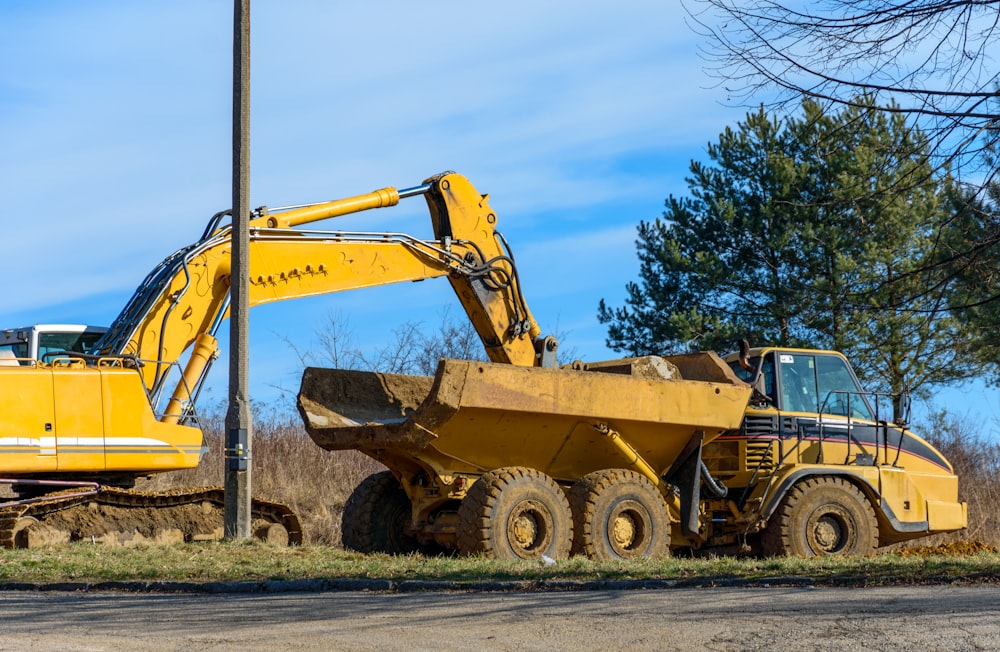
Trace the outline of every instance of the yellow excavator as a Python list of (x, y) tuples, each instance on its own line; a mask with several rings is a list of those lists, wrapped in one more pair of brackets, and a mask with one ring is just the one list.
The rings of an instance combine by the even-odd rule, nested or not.
[[(217, 356), (216, 332), (228, 314), (231, 237), (226, 211), (213, 216), (199, 240), (167, 257), (146, 278), (109, 328), (56, 325), (0, 331), (0, 483), (9, 487), (8, 498), (0, 498), (0, 545), (17, 546), (79, 538), (130, 539), (209, 538), (220, 535), (222, 491), (206, 489), (162, 495), (131, 490), (137, 477), (198, 466), (205, 449), (194, 406), (210, 364)], [(340, 291), (447, 276), (484, 343), (491, 361), (529, 366), (555, 363), (555, 340), (543, 338), (526, 305), (509, 248), (495, 228), (496, 216), (487, 202), (463, 176), (446, 172), (405, 191), (388, 188), (341, 200), (286, 209), (256, 209), (250, 223), (250, 305)], [(311, 230), (305, 225), (346, 214), (395, 205), (404, 197), (425, 197), (435, 236), (425, 241), (402, 233), (364, 233)], [(297, 515), (283, 505), (256, 499), (252, 508), (255, 532), (271, 540), (302, 541)], [(200, 511), (211, 518), (192, 519), (190, 512)]]

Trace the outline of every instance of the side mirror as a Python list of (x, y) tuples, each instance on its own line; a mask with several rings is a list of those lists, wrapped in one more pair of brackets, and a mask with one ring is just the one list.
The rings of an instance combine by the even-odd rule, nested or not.
[(899, 415), (894, 419), (894, 423), (900, 427), (905, 428), (909, 424), (911, 408), (911, 396), (908, 391), (904, 390), (901, 394), (898, 400), (899, 408)]
[(759, 370), (751, 366), (748, 359), (750, 347), (748, 341), (745, 339), (741, 339), (738, 344), (739, 348), (739, 364), (744, 370), (752, 372), (756, 374)]

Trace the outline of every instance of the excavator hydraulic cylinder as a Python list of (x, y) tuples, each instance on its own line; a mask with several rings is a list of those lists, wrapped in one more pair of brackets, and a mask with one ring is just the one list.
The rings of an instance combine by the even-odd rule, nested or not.
[(273, 228), (286, 228), (367, 210), (397, 205), (401, 195), (394, 187), (387, 187), (370, 193), (324, 203), (298, 208), (267, 216), (267, 226)]
[(161, 420), (163, 423), (176, 424), (183, 413), (185, 407), (192, 399), (191, 390), (198, 382), (207, 366), (214, 358), (218, 350), (217, 339), (208, 333), (201, 333), (196, 341), (192, 353), (180, 380), (169, 402)]

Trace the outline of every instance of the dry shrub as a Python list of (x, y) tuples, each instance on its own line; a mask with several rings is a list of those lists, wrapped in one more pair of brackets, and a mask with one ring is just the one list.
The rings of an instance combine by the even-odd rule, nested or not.
[(273, 420), (255, 425), (253, 447), (253, 484), (258, 495), (289, 504), (299, 514), (303, 524), (306, 542), (330, 545), (340, 543), (342, 509), (349, 496), (365, 477), (385, 467), (358, 451), (327, 451), (316, 445), (306, 433), (302, 424), (295, 419), (286, 416), (283, 421)]
[(989, 441), (980, 434), (976, 426), (967, 420), (954, 417), (943, 411), (931, 415), (928, 424), (922, 426), (920, 430), (935, 447), (939, 449), (952, 464), (959, 479), (959, 499), (968, 503), (968, 526), (964, 531), (917, 540), (911, 544), (924, 546), (961, 541), (976, 542), (1000, 548), (1000, 443)]
[[(357, 451), (327, 451), (319, 447), (309, 438), (297, 416), (272, 412), (267, 415), (255, 414), (253, 422), (251, 485), (254, 496), (285, 503), (292, 507), (301, 519), (306, 543), (340, 546), (342, 508), (352, 491), (368, 475), (384, 468), (377, 462)], [(224, 481), (224, 461), (225, 421), (222, 413), (217, 410), (201, 420), (208, 450), (198, 468), (153, 476), (141, 483), (141, 489), (152, 490), (192, 486), (222, 486)]]

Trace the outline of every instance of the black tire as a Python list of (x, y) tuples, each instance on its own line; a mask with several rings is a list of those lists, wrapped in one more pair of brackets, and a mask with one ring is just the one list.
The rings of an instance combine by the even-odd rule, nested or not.
[(416, 551), (419, 547), (416, 539), (406, 534), (406, 528), (411, 518), (412, 505), (396, 477), (388, 470), (369, 475), (354, 491), (344, 506), (342, 521), (342, 543), (345, 549), (366, 553), (408, 554)]
[(538, 470), (522, 467), (506, 467), (484, 474), (470, 488), (459, 508), (458, 551), (464, 555), (481, 555), (502, 560), (539, 559), (544, 556), (555, 559), (568, 557), (572, 538), (572, 518), (565, 494), (556, 482)]
[(573, 516), (574, 530), (572, 552), (598, 561), (627, 560), (642, 557), (656, 558), (669, 555), (670, 524), (666, 505), (659, 491), (647, 478), (634, 471), (622, 469), (608, 469), (591, 473), (577, 482), (569, 491), (569, 502)]
[(865, 556), (873, 553), (878, 543), (878, 528), (874, 512), (868, 500), (858, 487), (840, 477), (813, 477), (801, 481), (791, 488), (771, 517), (761, 539), (763, 553), (768, 556), (789, 555), (803, 557), (828, 556)]

